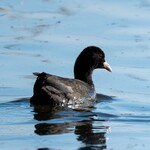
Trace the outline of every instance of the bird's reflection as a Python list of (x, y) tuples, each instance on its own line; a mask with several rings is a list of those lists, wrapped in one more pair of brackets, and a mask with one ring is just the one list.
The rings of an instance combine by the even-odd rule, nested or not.
[[(107, 126), (100, 126), (95, 128), (94, 125), (94, 120), (90, 119), (91, 116), (90, 114), (90, 117), (86, 116), (87, 118), (86, 120), (84, 116), (84, 120), (78, 121), (74, 121), (74, 120), (66, 122), (65, 117), (70, 117), (71, 114), (69, 112), (69, 114), (68, 116), (64, 116), (63, 112), (61, 115), (61, 110), (62, 112), (64, 111), (60, 109), (56, 111), (49, 108), (43, 107), (37, 106), (39, 107), (34, 107), (34, 113), (35, 111), (34, 118), (35, 119), (39, 121), (43, 120), (46, 121), (47, 119), (47, 122), (41, 123), (35, 125), (35, 133), (39, 135), (50, 135), (68, 133), (75, 133), (73, 134), (77, 135), (77, 140), (85, 144), (86, 145), (78, 150), (80, 150), (95, 149), (93, 150), (100, 149), (106, 149), (106, 132), (108, 128)], [(58, 122), (54, 120), (57, 119), (65, 120), (64, 122)], [(105, 120), (99, 120), (100, 124)], [(79, 112), (75, 112), (73, 113), (77, 113)], [(85, 111), (84, 114), (86, 113)]]
[(100, 132), (101, 128), (105, 128), (103, 127), (99, 127), (99, 131), (94, 132), (93, 126), (92, 125), (92, 121), (84, 121), (80, 124), (77, 124), (75, 130), (75, 134), (79, 135), (78, 136), (78, 140), (84, 142), (82, 143), (91, 144), (104, 144), (106, 143), (105, 132)]
[(39, 135), (46, 135), (59, 134), (68, 133), (71, 131), (68, 129), (70, 126), (70, 124), (68, 123), (64, 123), (54, 124), (42, 123), (40, 124), (36, 124), (35, 127), (35, 133)]
[(55, 112), (62, 111), (63, 111), (63, 108), (59, 107), (55, 107), (55, 109), (53, 106), (53, 108), (49, 106), (37, 106), (39, 105), (33, 107), (34, 109), (34, 113), (35, 111), (34, 115), (34, 119), (39, 121), (43, 121), (46, 120), (44, 121), (49, 120), (55, 118), (57, 118), (62, 117)]
[(36, 150), (51, 150), (48, 148), (39, 148)]

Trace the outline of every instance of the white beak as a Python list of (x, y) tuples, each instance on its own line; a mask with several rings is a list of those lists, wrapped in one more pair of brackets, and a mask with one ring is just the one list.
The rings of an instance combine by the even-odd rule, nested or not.
[(112, 72), (112, 69), (110, 65), (105, 61), (103, 64), (104, 68), (110, 72)]

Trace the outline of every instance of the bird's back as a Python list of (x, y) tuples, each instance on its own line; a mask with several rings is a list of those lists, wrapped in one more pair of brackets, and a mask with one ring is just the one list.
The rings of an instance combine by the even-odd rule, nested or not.
[(34, 86), (34, 94), (31, 99), (31, 103), (34, 104), (39, 104), (39, 105), (43, 104), (47, 104), (65, 106), (76, 107), (84, 105), (90, 106), (93, 102), (94, 99), (95, 101), (95, 96), (94, 87), (92, 87), (86, 83), (82, 81), (76, 79), (72, 79), (66, 78), (61, 77), (45, 73), (33, 73), (37, 76), (38, 76)]

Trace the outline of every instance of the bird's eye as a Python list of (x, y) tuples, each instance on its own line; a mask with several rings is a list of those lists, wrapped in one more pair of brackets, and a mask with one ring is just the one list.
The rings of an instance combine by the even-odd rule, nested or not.
[(103, 58), (103, 56), (104, 55), (100, 54), (100, 58)]

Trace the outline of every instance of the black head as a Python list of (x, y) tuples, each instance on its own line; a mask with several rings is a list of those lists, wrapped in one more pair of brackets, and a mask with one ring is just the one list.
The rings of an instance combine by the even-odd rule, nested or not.
[(91, 76), (94, 69), (100, 68), (104, 68), (111, 72), (112, 70), (108, 63), (107, 63), (105, 59), (105, 55), (103, 51), (99, 48), (95, 46), (90, 46), (86, 48), (80, 53), (80, 54), (77, 58), (75, 63), (74, 70), (74, 74), (76, 79), (79, 79), (83, 81), (89, 83), (87, 82), (92, 82), (92, 78)]

